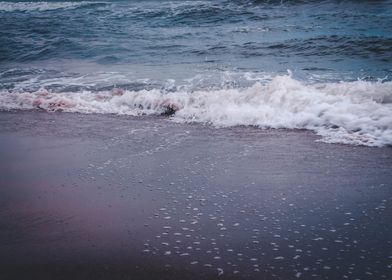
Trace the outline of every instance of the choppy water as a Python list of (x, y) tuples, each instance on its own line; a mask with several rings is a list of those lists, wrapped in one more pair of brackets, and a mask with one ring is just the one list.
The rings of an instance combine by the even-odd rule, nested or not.
[(303, 128), (312, 130), (323, 136), (323, 141), (377, 146), (392, 145), (392, 1), (254, 1), (248, 0), (226, 1), (52, 1), (44, 2), (0, 1), (0, 109), (30, 109), (61, 110), (86, 113), (147, 114), (159, 114), (166, 111), (176, 111), (173, 119), (180, 121), (198, 121), (220, 126), (239, 125), (279, 128)]

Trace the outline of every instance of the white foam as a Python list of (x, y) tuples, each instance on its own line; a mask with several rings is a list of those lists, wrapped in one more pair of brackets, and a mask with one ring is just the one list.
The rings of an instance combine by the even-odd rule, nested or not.
[(82, 1), (78, 2), (53, 2), (40, 1), (36, 2), (0, 2), (0, 11), (8, 12), (19, 11), (44, 11), (62, 9), (73, 9), (82, 6), (97, 3), (97, 2)]
[(165, 93), (157, 89), (152, 90), (128, 91), (116, 90), (98, 93), (87, 91), (54, 93), (43, 90), (31, 93), (27, 92), (0, 92), (0, 109), (31, 109), (38, 108), (50, 111), (62, 110), (66, 112), (123, 114), (127, 115), (160, 114), (170, 108), (176, 112), (172, 119), (181, 122), (199, 122), (222, 126), (248, 125), (264, 128), (306, 129), (311, 130), (322, 136), (322, 141), (332, 143), (341, 143), (358, 145), (377, 146), (392, 145), (392, 82), (374, 82), (362, 81), (330, 83), (306, 84), (294, 79), (290, 75), (273, 77), (270, 81), (262, 83), (257, 82), (251, 87), (238, 89), (202, 90), (192, 92), (180, 89), (174, 92)]

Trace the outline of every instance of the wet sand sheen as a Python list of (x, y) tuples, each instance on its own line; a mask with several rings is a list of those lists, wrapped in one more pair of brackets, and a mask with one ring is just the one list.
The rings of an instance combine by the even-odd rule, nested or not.
[(35, 112), (0, 112), (0, 227), (0, 279), (213, 279), (218, 278), (226, 279), (392, 279), (391, 207), (392, 149), (360, 147), (319, 143), (315, 135), (307, 131), (263, 130), (246, 127), (219, 129), (206, 126), (174, 123), (164, 118), (147, 117), (143, 118)]

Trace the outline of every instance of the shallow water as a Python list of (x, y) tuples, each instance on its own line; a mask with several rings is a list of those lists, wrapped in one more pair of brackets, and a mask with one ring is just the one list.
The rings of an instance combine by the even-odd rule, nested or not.
[(315, 142), (316, 136), (307, 131), (281, 130), (260, 130), (249, 127), (237, 127), (218, 129), (198, 124), (177, 124), (163, 118), (35, 112), (24, 111), (0, 113), (0, 143), (2, 148), (0, 160), (0, 205), (0, 223), (2, 227), (0, 242), (1, 279), (129, 279), (130, 274), (135, 279), (216, 279), (219, 274), (219, 279), (365, 279), (392, 279), (392, 229), (390, 225), (392, 204), (392, 149), (333, 145)]

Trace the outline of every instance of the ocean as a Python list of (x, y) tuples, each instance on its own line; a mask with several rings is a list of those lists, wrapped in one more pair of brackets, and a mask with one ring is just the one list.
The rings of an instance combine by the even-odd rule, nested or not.
[(159, 1), (0, 1), (0, 280), (55, 279), (134, 280), (234, 280), (298, 280), (391, 280), (392, 273), (392, 0), (354, 1), (259, 0)]
[(269, 128), (310, 130), (321, 136), (321, 142), (374, 146), (391, 146), (392, 140), (392, 1), (260, 1), (252, 0), (178, 1), (115, 1), (0, 1), (0, 110), (33, 110), (60, 111), (91, 114), (114, 114), (138, 116), (167, 114), (172, 121), (204, 123), (216, 128), (241, 125), (264, 129)]

